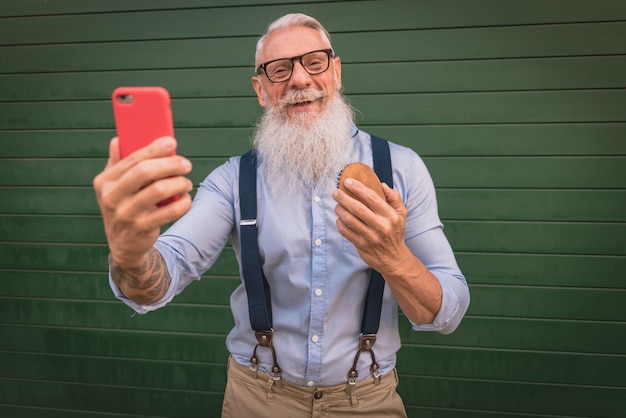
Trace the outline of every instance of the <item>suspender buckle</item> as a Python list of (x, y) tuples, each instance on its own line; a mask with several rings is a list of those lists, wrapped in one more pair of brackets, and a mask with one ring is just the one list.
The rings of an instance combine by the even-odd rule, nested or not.
[(256, 226), (257, 224), (257, 219), (244, 219), (240, 220), (240, 226)]

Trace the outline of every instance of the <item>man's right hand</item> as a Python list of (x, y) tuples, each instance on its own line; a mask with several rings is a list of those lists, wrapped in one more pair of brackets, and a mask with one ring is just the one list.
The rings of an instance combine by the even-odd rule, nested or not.
[[(177, 219), (187, 212), (191, 206), (190, 193), (194, 185), (185, 177), (192, 169), (190, 161), (181, 156), (171, 154), (178, 144), (174, 138), (163, 137), (123, 159), (120, 158), (118, 138), (112, 138), (109, 148), (109, 159), (103, 171), (94, 178), (93, 184), (102, 217), (110, 251), (110, 264), (126, 269), (136, 269), (145, 264), (148, 254), (159, 235), (161, 226)], [(179, 193), (180, 198), (160, 208), (157, 203)]]

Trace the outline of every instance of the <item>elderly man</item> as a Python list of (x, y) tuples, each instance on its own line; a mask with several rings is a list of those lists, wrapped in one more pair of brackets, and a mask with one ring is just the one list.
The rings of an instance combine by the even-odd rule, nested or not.
[[(256, 129), (253, 140), (251, 195), (239, 191), (246, 165), (235, 156), (214, 171), (202, 183), (192, 203), (189, 193), (193, 185), (184, 177), (192, 168), (187, 158), (169, 155), (176, 146), (174, 138), (164, 138), (124, 159), (120, 159), (117, 139), (111, 140), (109, 164), (93, 181), (110, 246), (110, 283), (115, 295), (141, 314), (161, 307), (212, 266), (230, 237), (242, 270), (242, 282), (230, 299), (235, 325), (226, 340), (230, 354), (223, 417), (275, 417), (345, 416), (406, 417), (402, 401), (397, 393), (396, 353), (400, 346), (398, 327), (398, 305), (416, 330), (451, 333), (459, 324), (469, 304), (469, 290), (438, 219), (434, 187), (422, 160), (411, 150), (389, 142), (393, 188), (383, 183), (381, 196), (356, 179), (348, 178), (343, 189), (337, 189), (337, 176), (349, 162), (375, 163), (374, 139), (354, 125), (352, 110), (342, 95), (341, 62), (332, 47), (329, 34), (316, 19), (300, 14), (289, 14), (272, 23), (257, 45), (252, 85), (265, 112)], [(381, 277), (379, 306), (369, 300), (374, 271)], [(240, 215), (247, 197), (257, 206), (252, 220)], [(183, 197), (166, 206), (155, 205), (175, 193)], [(160, 226), (181, 217), (174, 225), (159, 237)], [(246, 238), (243, 229), (251, 224), (254, 239)], [(260, 277), (248, 278), (256, 263)], [(369, 321), (374, 324), (371, 332), (362, 325)]]

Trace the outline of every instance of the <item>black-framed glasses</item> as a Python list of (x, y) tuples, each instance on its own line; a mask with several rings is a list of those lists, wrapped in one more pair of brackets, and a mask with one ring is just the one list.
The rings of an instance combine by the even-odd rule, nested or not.
[(257, 67), (257, 75), (263, 70), (270, 81), (274, 83), (286, 82), (291, 78), (293, 71), (295, 61), (299, 62), (308, 74), (313, 75), (320, 74), (328, 70), (330, 63), (330, 58), (333, 57), (333, 49), (327, 49), (316, 50), (302, 55), (288, 58), (280, 58), (263, 63)]

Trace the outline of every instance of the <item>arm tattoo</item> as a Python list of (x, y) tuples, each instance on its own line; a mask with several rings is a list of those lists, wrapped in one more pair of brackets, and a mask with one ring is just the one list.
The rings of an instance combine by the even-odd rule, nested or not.
[(111, 271), (111, 277), (116, 284), (129, 299), (141, 304), (148, 304), (154, 302), (162, 297), (165, 293), (169, 285), (171, 279), (165, 263), (159, 251), (153, 248), (149, 252), (142, 265), (136, 268), (126, 268), (116, 265), (109, 254), (109, 263)]

